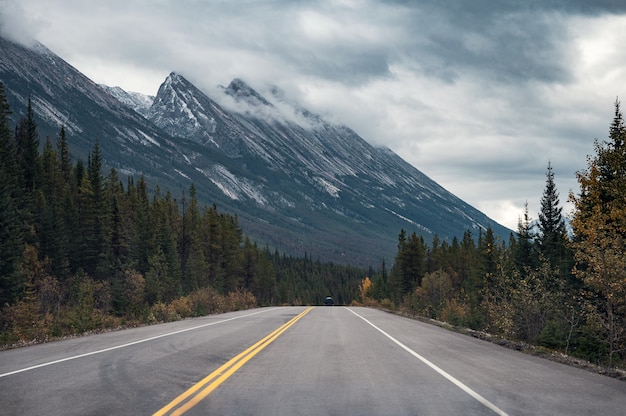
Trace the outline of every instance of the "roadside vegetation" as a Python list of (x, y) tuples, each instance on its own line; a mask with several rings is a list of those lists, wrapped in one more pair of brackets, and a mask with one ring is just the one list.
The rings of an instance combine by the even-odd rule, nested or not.
[(390, 271), (383, 262), (380, 272), (362, 280), (358, 301), (364, 305), (380, 307), (413, 316), (421, 316), (473, 331), (481, 331), (481, 337), (495, 337), (514, 341), (516, 347), (533, 346), (583, 359), (606, 368), (625, 367), (626, 353), (626, 130), (619, 105), (616, 101), (614, 118), (609, 130), (609, 140), (595, 142), (596, 154), (589, 157), (587, 168), (577, 173), (581, 192), (568, 195), (574, 206), (569, 233), (562, 212), (551, 164), (547, 165), (546, 184), (537, 221), (532, 221), (527, 209), (519, 221), (517, 233), (511, 236), (509, 242), (497, 241), (490, 230), (479, 230), (477, 236), (468, 230), (460, 240), (440, 241), (436, 237), (431, 245), (426, 245), (422, 237), (401, 231), (398, 238), (398, 251)]
[(596, 141), (596, 154), (588, 158), (588, 166), (577, 174), (581, 192), (568, 195), (575, 208), (569, 230), (562, 211), (551, 164), (547, 165), (546, 184), (537, 221), (533, 221), (526, 209), (509, 241), (497, 240), (490, 229), (466, 231), (460, 238), (442, 242), (436, 235), (428, 245), (418, 234), (399, 233), (397, 254), (390, 266), (384, 259), (377, 270), (319, 262), (306, 255), (300, 259), (256, 246), (241, 230), (236, 216), (219, 212), (216, 206), (200, 206), (193, 184), (177, 198), (140, 178), (120, 177), (115, 169), (105, 170), (97, 141), (87, 161), (72, 161), (63, 127), (54, 142), (47, 136), (41, 145), (31, 105), (14, 129), (9, 123), (10, 110), (0, 82), (0, 345), (6, 348), (95, 331), (160, 322), (260, 306), (322, 304), (326, 296), (332, 296), (337, 304), (363, 304), (423, 317), (479, 333), (577, 357), (605, 367), (625, 367), (626, 350), (626, 131), (618, 102), (607, 141)]

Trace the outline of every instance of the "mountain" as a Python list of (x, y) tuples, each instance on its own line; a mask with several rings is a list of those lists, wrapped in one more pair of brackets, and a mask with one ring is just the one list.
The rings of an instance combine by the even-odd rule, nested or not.
[(0, 79), (5, 85), (8, 100), (12, 109), (14, 122), (24, 115), (30, 97), (35, 114), (41, 143), (47, 135), (55, 141), (61, 126), (65, 126), (73, 158), (85, 160), (98, 140), (101, 147), (105, 165), (116, 168), (120, 173), (128, 175), (139, 175), (143, 173), (155, 183), (163, 178), (163, 172), (170, 171), (173, 164), (184, 163), (184, 156), (171, 138), (133, 110), (119, 101), (42, 45), (38, 44), (30, 49), (0, 38)]
[(237, 215), (244, 232), (262, 245), (293, 255), (308, 255), (316, 259), (367, 266), (380, 264), (381, 258), (392, 259), (396, 252), (397, 236), (401, 229), (420, 234), (429, 242), (435, 234), (444, 240), (460, 237), (469, 229), (475, 234), (490, 226), (499, 237), (508, 238), (510, 231), (450, 193), (388, 149), (373, 147), (348, 127), (327, 122), (323, 118), (287, 101), (281, 91), (274, 87), (264, 96), (238, 78), (211, 98), (179, 74), (172, 73), (164, 80), (147, 111), (145, 100), (119, 89), (98, 86), (40, 44), (32, 50), (0, 39), (0, 81), (5, 83), (10, 104), (18, 117), (24, 110), (30, 95), (41, 132), (55, 138), (61, 125), (65, 125), (74, 157), (85, 157), (98, 139), (106, 165), (114, 167), (122, 174), (145, 175), (149, 185), (169, 191), (177, 198), (194, 183), (200, 201)]
[(135, 92), (128, 92), (124, 90), (119, 86), (111, 87), (102, 84), (98, 84), (101, 88), (127, 106), (134, 109), (138, 113), (146, 117), (151, 107), (155, 97)]

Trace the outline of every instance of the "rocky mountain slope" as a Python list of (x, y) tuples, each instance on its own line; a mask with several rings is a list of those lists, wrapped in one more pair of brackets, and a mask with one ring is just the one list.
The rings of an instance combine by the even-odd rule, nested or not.
[(442, 240), (460, 236), (469, 228), (476, 235), (487, 227), (503, 238), (508, 238), (509, 231), (450, 193), (388, 149), (373, 147), (347, 127), (327, 122), (320, 117), (286, 101), (277, 87), (264, 97), (240, 79), (236, 79), (217, 96), (209, 97), (179, 74), (172, 73), (165, 80), (153, 100), (115, 88), (100, 87), (41, 45), (33, 51), (0, 39), (0, 81), (4, 82), (17, 117), (23, 111), (30, 95), (43, 134), (56, 135), (61, 125), (65, 125), (74, 157), (84, 157), (98, 139), (107, 165), (124, 174), (145, 174), (149, 184), (171, 192), (177, 198), (194, 182), (200, 201), (237, 215), (245, 233), (263, 245), (299, 256), (306, 254), (319, 259), (359, 265), (378, 265), (382, 258), (393, 259), (400, 229), (422, 234), (428, 242), (436, 233)]

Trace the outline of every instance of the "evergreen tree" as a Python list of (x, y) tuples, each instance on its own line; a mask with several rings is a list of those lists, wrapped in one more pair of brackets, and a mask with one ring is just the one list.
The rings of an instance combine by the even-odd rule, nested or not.
[(164, 261), (164, 275), (160, 277), (163, 285), (163, 294), (165, 298), (170, 300), (181, 294), (180, 269), (177, 247), (176, 235), (170, 221), (169, 209), (172, 201), (167, 198), (163, 199), (157, 186), (150, 213), (150, 217), (155, 227), (155, 242), (157, 251), (163, 255)]
[(45, 142), (41, 160), (42, 160), (43, 177), (41, 190), (37, 194), (38, 202), (36, 206), (38, 214), (38, 230), (40, 254), (43, 258), (48, 257), (51, 262), (51, 273), (58, 278), (64, 279), (70, 276), (68, 231), (63, 216), (63, 200), (65, 184), (60, 172), (57, 154), (53, 149), (51, 140), (47, 137)]
[(133, 217), (133, 230), (131, 240), (131, 250), (130, 255), (132, 264), (140, 273), (144, 274), (150, 269), (149, 260), (154, 251), (153, 230), (153, 224), (150, 218), (150, 205), (147, 188), (147, 185), (143, 176), (141, 176), (136, 186), (129, 186), (128, 192), (131, 202)]
[(124, 207), (124, 202), (125, 196), (123, 186), (120, 181), (115, 169), (112, 168), (105, 182), (105, 203), (109, 206), (110, 218), (110, 249), (108, 250), (110, 257), (107, 261), (110, 263), (110, 267), (116, 276), (121, 274), (128, 263), (129, 255), (130, 226), (125, 219), (126, 211)]
[(209, 272), (206, 262), (205, 253), (203, 249), (202, 224), (200, 209), (194, 184), (191, 184), (189, 191), (189, 202), (183, 193), (182, 201), (183, 207), (181, 228), (178, 243), (178, 248), (184, 289), (187, 293), (200, 287), (204, 287), (208, 286)]
[(253, 292), (257, 298), (258, 302), (262, 305), (268, 305), (275, 304), (275, 299), (277, 287), (276, 274), (275, 268), (266, 252), (259, 252), (257, 256), (257, 261), (258, 263), (257, 268), (256, 290)]
[(20, 278), (19, 269), (22, 255), (24, 238), (24, 229), (21, 225), (22, 216), (19, 211), (20, 207), (18, 199), (21, 194), (20, 185), (18, 178), (18, 166), (16, 162), (17, 151), (15, 142), (12, 136), (10, 124), (11, 109), (6, 98), (4, 84), (0, 82), (0, 309), (6, 303), (11, 303), (23, 291), (25, 282)]
[(224, 285), (222, 290), (226, 293), (232, 292), (243, 287), (242, 272), (242, 254), (240, 249), (242, 242), (242, 231), (239, 227), (237, 217), (228, 215), (222, 215), (222, 230), (220, 243), (222, 254), (222, 262), (221, 266), (224, 279)]
[(57, 139), (57, 148), (59, 167), (60, 172), (62, 177), (64, 181), (68, 186), (72, 184), (71, 179), (72, 167), (70, 158), (69, 153), (69, 146), (67, 141), (66, 132), (64, 126), (62, 126)]
[(15, 198), (18, 193), (16, 189), (17, 185), (15, 157), (16, 153), (15, 144), (12, 137), (9, 119), (11, 111), (5, 95), (4, 86), (0, 81), (0, 308), (6, 303), (11, 303), (23, 289), (23, 284), (20, 280), (18, 271), (21, 260), (23, 238), (17, 204)]
[(216, 289), (221, 293), (223, 292), (225, 279), (224, 272), (224, 267), (225, 262), (222, 241), (223, 241), (222, 234), (224, 231), (223, 217), (219, 214), (215, 205), (204, 211), (202, 218), (202, 236), (200, 240), (202, 242), (204, 257), (208, 266), (208, 273), (202, 276), (202, 280), (198, 282), (200, 287), (205, 287), (210, 286)]
[(493, 230), (489, 227), (486, 231), (483, 238), (482, 233), (479, 237), (478, 249), (480, 253), (480, 264), (481, 274), (484, 278), (487, 286), (491, 285), (493, 281), (497, 279), (499, 262), (501, 254), (494, 235)]
[(96, 208), (94, 205), (93, 188), (88, 176), (83, 176), (78, 191), (78, 211), (79, 243), (77, 252), (78, 256), (76, 260), (77, 266), (90, 276), (94, 276), (97, 268), (98, 258), (99, 253), (96, 241), (97, 237), (96, 232), (97, 227), (96, 218)]
[(519, 218), (518, 224), (517, 237), (515, 244), (512, 248), (512, 255), (515, 268), (522, 274), (526, 268), (534, 269), (537, 265), (537, 257), (531, 219), (528, 209), (528, 203), (525, 202), (523, 217)]
[(480, 286), (482, 281), (478, 276), (476, 253), (476, 244), (472, 235), (471, 231), (467, 230), (464, 233), (460, 246), (460, 256), (458, 273), (460, 282), (463, 289), (467, 294), (475, 294)]
[(0, 308), (6, 303), (12, 303), (24, 287), (19, 275), (19, 265), (21, 261), (21, 254), (23, 242), (17, 209), (15, 202), (12, 196), (12, 188), (8, 186), (10, 182), (5, 172), (0, 169)]
[(41, 167), (39, 157), (39, 141), (37, 127), (30, 97), (29, 97), (26, 117), (21, 118), (16, 129), (17, 158), (20, 164), (20, 168), (22, 176), (22, 181), (21, 185), (26, 193), (30, 193), (38, 187), (42, 178)]
[(559, 197), (554, 180), (554, 173), (551, 164), (548, 162), (546, 186), (541, 201), (541, 211), (539, 214), (539, 226), (540, 234), (538, 240), (539, 249), (544, 258), (548, 261), (553, 268), (558, 270), (563, 274), (567, 274), (571, 268), (571, 264), (567, 247), (567, 237), (565, 223), (562, 214), (562, 208), (559, 202)]
[(390, 284), (389, 288), (391, 297), (394, 302), (399, 303), (402, 299), (402, 297), (410, 293), (417, 287), (421, 285), (421, 281), (426, 271), (426, 246), (422, 237), (413, 232), (407, 239), (405, 230), (403, 228), (398, 237), (398, 252), (389, 278)]
[(4, 176), (2, 183), (8, 187), (12, 196), (15, 197), (15, 189), (18, 185), (17, 178), (18, 167), (16, 162), (17, 160), (17, 150), (16, 143), (13, 139), (10, 124), (10, 116), (12, 112), (5, 93), (4, 84), (0, 81), (0, 170)]
[[(426, 270), (429, 272), (433, 272), (441, 270), (444, 266), (444, 262), (443, 255), (444, 250), (441, 245), (438, 235), (434, 235), (430, 248), (427, 252), (427, 265)], [(420, 279), (419, 285), (421, 285), (421, 277)], [(423, 243), (421, 247), (424, 247)]]
[(110, 206), (104, 198), (104, 179), (101, 172), (102, 166), (102, 158), (98, 143), (96, 143), (92, 152), (89, 156), (86, 171), (77, 173), (77, 179), (80, 177), (77, 199), (78, 203), (79, 251), (79, 265), (89, 276), (102, 280), (112, 279), (112, 272), (110, 260)]

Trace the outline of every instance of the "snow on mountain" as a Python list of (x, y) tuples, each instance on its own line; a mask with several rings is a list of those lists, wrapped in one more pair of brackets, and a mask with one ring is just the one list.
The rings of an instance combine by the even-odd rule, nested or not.
[(395, 255), (398, 234), (401, 229), (422, 234), (427, 242), (435, 235), (444, 240), (462, 236), (467, 229), (476, 233), (490, 226), (497, 235), (507, 239), (510, 231), (456, 197), (388, 149), (373, 147), (348, 127), (334, 124), (292, 102), (275, 86), (264, 96), (240, 79), (236, 79), (211, 98), (179, 74), (172, 73), (165, 79), (154, 98), (127, 92), (118, 87), (98, 86), (42, 45), (28, 49), (0, 38), (0, 81), (4, 82), (16, 122), (31, 96), (41, 136), (55, 137), (61, 126), (66, 126), (72, 157), (85, 159), (96, 141), (100, 143), (104, 164), (128, 175), (144, 175), (152, 190), (156, 186), (177, 196), (194, 184), (200, 202), (237, 215), (244, 232), (259, 243), (289, 254), (300, 255), (306, 253), (319, 259), (366, 266), (378, 264), (381, 258), (391, 259)]
[(182, 77), (171, 73), (160, 87), (151, 107), (148, 112), (148, 118), (156, 125), (172, 136), (188, 138), (202, 144), (206, 144), (211, 141), (212, 135), (216, 132), (215, 121), (207, 115), (210, 110), (202, 106), (208, 104), (199, 102), (196, 97), (200, 95), (196, 88)]
[(216, 179), (215, 175), (209, 177), (227, 197), (238, 200), (244, 195), (257, 206), (277, 212), (284, 208), (273, 203), (275, 197), (264, 197), (262, 204), (258, 195), (280, 195), (280, 201), (288, 201), (287, 207), (305, 207), (328, 216), (339, 215), (338, 221), (355, 221), (361, 224), (381, 223), (382, 227), (415, 228), (428, 240), (436, 234), (445, 239), (462, 235), (465, 230), (484, 230), (490, 226), (503, 236), (508, 231), (450, 193), (387, 148), (374, 148), (348, 127), (329, 123), (319, 116), (288, 102), (280, 91), (274, 87), (269, 97), (264, 97), (241, 79), (234, 79), (223, 91), (223, 96), (210, 98), (180, 75), (172, 72), (160, 87), (149, 116), (150, 120), (173, 135), (190, 138), (240, 165), (237, 175)]
[(136, 92), (128, 92), (118, 86), (112, 87), (101, 84), (99, 85), (109, 94), (117, 99), (121, 102), (145, 117), (147, 116), (155, 97)]

